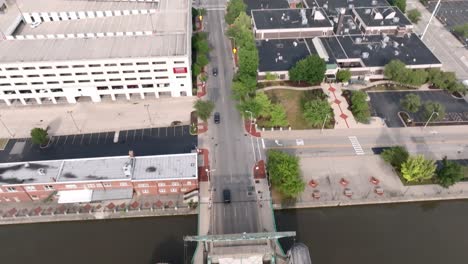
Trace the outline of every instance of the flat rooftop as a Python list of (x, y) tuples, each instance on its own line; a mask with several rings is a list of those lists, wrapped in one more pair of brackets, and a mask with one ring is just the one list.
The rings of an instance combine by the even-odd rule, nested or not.
[[(80, 12), (97, 11), (101, 12), (120, 10), (122, 15), (99, 16), (55, 21), (44, 21), (38, 26), (34, 28), (22, 21), (20, 13), (14, 5), (8, 7), (5, 14), (0, 14), (0, 28), (10, 31), (12, 35), (5, 34), (8, 39), (0, 42), (0, 62), (7, 63), (37, 61), (88, 60), (114, 58), (151, 57), (166, 56), (176, 56), (188, 54), (190, 21), (189, 14), (189, 3), (184, 0), (162, 0), (158, 2), (95, 1), (77, 0), (46, 0), (42, 1), (26, 0), (18, 0), (24, 6), (20, 8), (23, 13), (45, 12), (50, 13), (57, 13), (69, 11)], [(146, 10), (142, 13), (122, 13), (126, 10)], [(9, 39), (10, 35), (16, 38), (20, 36), (26, 39)], [(127, 32), (133, 33), (131, 35), (125, 34)]]
[(274, 39), (270, 40), (265, 40), (259, 41), (257, 47), (259, 55), (259, 72), (280, 71), (288, 71), (292, 67), (300, 60), (305, 58), (312, 53), (316, 53), (314, 47), (309, 46), (304, 39)]
[(412, 24), (406, 17), (398, 8), (392, 7), (364, 7), (360, 8), (355, 8), (353, 11), (362, 19), (363, 23), (367, 26), (373, 27), (388, 26), (398, 26), (402, 27), (407, 26), (411, 26)]
[(391, 5), (385, 0), (305, 0), (309, 8), (316, 7), (322, 7), (328, 16), (334, 16), (338, 14), (340, 8), (345, 8), (347, 14), (351, 13), (350, 12), (350, 5), (356, 8), (359, 7), (383, 7)]
[(258, 9), (272, 9), (289, 8), (289, 5), (287, 0), (243, 0), (247, 7), (245, 12), (249, 15), (251, 14), (251, 10)]
[[(255, 27), (260, 30), (265, 29), (279, 29), (302, 28), (331, 28), (333, 27), (330, 21), (323, 11), (322, 9), (288, 9), (280, 9), (258, 10), (252, 10), (252, 18), (253, 18)], [(303, 19), (301, 12), (305, 12), (305, 19)]]
[(138, 157), (132, 159), (127, 156), (98, 158), (46, 161), (11, 163), (0, 163), (0, 185), (21, 184), (33, 184), (63, 182), (103, 181), (118, 180), (151, 180), (174, 179), (187, 179), (191, 178), (196, 179), (198, 170), (196, 153), (182, 154)]
[(298, 61), (312, 54), (316, 54), (323, 58), (328, 58), (327, 64), (339, 63), (342, 60), (349, 60), (362, 61), (364, 67), (382, 67), (394, 59), (398, 59), (408, 65), (440, 65), (441, 63), (420, 39), (414, 34), (408, 34), (403, 37), (375, 35), (368, 36), (358, 35), (348, 35), (318, 38), (312, 39), (311, 38), (295, 40), (289, 39), (263, 40), (258, 42), (257, 46), (259, 53), (259, 72), (280, 71), (287, 71)]

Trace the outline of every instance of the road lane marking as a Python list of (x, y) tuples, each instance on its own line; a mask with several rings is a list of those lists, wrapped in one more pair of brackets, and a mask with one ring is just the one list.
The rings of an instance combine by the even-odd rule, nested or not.
[(235, 206), (234, 208), (234, 217), (238, 216), (237, 215), (237, 211)]
[(302, 139), (296, 139), (296, 145), (301, 146), (305, 145), (304, 144), (304, 140)]
[(262, 141), (262, 145), (263, 149), (267, 148), (265, 147), (265, 143), (263, 137), (261, 140)]
[(259, 142), (259, 138), (257, 136), (256, 140), (257, 142), (257, 147), (259, 155), (259, 159), (262, 160), (262, 155), (261, 154)]
[(250, 136), (251, 144), (254, 156), (254, 161), (257, 162), (256, 156), (256, 152), (254, 146), (253, 140), (253, 136)]
[(365, 154), (356, 136), (348, 136), (348, 138), (350, 141), (357, 155), (363, 155)]

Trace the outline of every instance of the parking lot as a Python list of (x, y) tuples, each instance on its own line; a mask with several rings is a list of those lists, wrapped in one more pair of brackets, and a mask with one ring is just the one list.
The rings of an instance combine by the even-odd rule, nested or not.
[[(371, 114), (374, 116), (378, 116), (384, 119), (388, 127), (400, 127), (404, 126), (399, 117), (398, 116), (398, 112), (404, 110), (400, 105), (400, 100), (410, 93), (414, 93), (420, 96), (421, 102), (432, 101), (440, 103), (445, 106), (446, 115), (440, 124), (449, 124), (457, 122), (468, 122), (468, 104), (462, 99), (456, 99), (450, 94), (444, 91), (407, 91), (403, 92), (367, 92), (370, 98), (371, 108)], [(415, 122), (426, 122), (427, 120), (422, 113), (422, 106), (421, 110), (416, 113), (409, 113), (412, 118)]]
[[(468, 1), (442, 1), (440, 5), (439, 9), (436, 15), (439, 20), (446, 26), (451, 30), (453, 27), (467, 23), (468, 23)], [(429, 4), (428, 8), (432, 13), (438, 1), (431, 1)], [(467, 38), (460, 37), (459, 39), (466, 45), (468, 44)]]
[[(173, 127), (149, 128), (145, 129), (125, 130), (119, 131), (117, 137), (115, 131), (111, 132), (80, 134), (52, 137), (47, 148), (42, 148), (32, 143), (30, 138), (14, 139), (9, 140), (4, 150), (0, 152), (0, 162), (12, 162), (42, 160), (69, 159), (128, 155), (129, 150), (133, 150), (136, 156), (156, 155), (186, 153), (190, 152), (197, 144), (197, 137), (189, 134), (189, 126), (175, 126)], [(117, 142), (113, 141), (117, 138)]]

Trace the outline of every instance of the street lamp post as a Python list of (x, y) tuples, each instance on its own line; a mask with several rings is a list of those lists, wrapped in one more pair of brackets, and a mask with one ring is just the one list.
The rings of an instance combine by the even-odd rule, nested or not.
[(424, 130), (432, 118), (435, 113), (438, 117), (439, 113), (434, 111), (435, 112), (432, 112), (431, 116), (429, 118), (423, 128)]
[(73, 111), (69, 110), (71, 111), (67, 111), (67, 112), (70, 116), (74, 124), (76, 129), (80, 132), (81, 132), (81, 128), (80, 130), (79, 127), (78, 127), (76, 122), (73, 116)]
[(250, 111), (246, 110), (244, 111), (250, 114), (250, 120), (249, 133), (253, 132), (252, 131), (253, 113)]
[(322, 133), (327, 119), (328, 119), (329, 115), (328, 113), (324, 119), (323, 124), (321, 129), (321, 133)]

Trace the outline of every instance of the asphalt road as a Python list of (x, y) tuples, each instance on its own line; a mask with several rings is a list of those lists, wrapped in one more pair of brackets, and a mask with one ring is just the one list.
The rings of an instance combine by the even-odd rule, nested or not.
[[(225, 234), (258, 232), (260, 228), (258, 213), (258, 207), (255, 193), (251, 191), (254, 186), (252, 172), (255, 161), (251, 139), (244, 131), (240, 115), (236, 109), (235, 103), (231, 98), (231, 82), (234, 71), (230, 45), (224, 34), (224, 10), (208, 9), (204, 24), (209, 34), (209, 42), (211, 47), (209, 72), (211, 75), (212, 67), (218, 67), (218, 73), (216, 77), (210, 76), (207, 83), (209, 99), (215, 102), (215, 112), (219, 112), (221, 117), (221, 124), (215, 124), (210, 119), (208, 132), (199, 138), (201, 146), (208, 146), (212, 153), (211, 167), (212, 171), (211, 176), (213, 205), (211, 211), (210, 234)], [(223, 202), (223, 197), (222, 193), (224, 189), (230, 189), (232, 202), (228, 204)], [(212, 6), (217, 2), (213, 1)]]
[(442, 159), (445, 155), (452, 159), (464, 159), (468, 158), (468, 137), (466, 137), (468, 130), (466, 127), (456, 126), (458, 127), (445, 127), (409, 128), (361, 129), (357, 129), (326, 131), (322, 134), (318, 133), (310, 133), (296, 136), (296, 139), (290, 134), (283, 137), (279, 136), (276, 138), (264, 139), (265, 149), (279, 149), (301, 156), (337, 156), (360, 155), (374, 155), (373, 148), (401, 145), (405, 145), (410, 153), (419, 154), (424, 154), (434, 159)]

